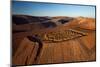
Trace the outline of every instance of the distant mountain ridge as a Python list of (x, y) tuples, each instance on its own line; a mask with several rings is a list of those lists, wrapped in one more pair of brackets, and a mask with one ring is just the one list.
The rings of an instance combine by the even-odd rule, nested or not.
[(95, 30), (95, 19), (94, 18), (82, 17), (72, 17), (62, 16), (54, 17), (42, 16), (44, 17), (39, 16), (35, 16), (21, 15), (14, 15), (12, 16), (13, 30), (18, 31), (18, 30), (21, 31), (22, 30), (23, 31), (28, 30), (26, 31), (31, 30), (35, 30), (33, 31), (38, 30), (43, 30), (43, 29), (47, 30), (45, 29), (50, 30), (48, 28), (52, 29), (50, 28), (52, 28), (56, 30), (57, 29), (65, 29), (69, 27), (69, 28), (76, 27), (82, 28), (85, 29), (90, 29)]

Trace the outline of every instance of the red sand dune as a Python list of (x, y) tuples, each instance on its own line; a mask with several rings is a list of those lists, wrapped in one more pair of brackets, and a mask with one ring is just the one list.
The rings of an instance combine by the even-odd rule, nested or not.
[(79, 24), (80, 28), (86, 29), (95, 30), (96, 29), (96, 25), (95, 21), (96, 23), (95, 19), (91, 18), (76, 18), (79, 20)]
[[(19, 25), (13, 24), (13, 31), (15, 31), (11, 34), (13, 34), (12, 40), (13, 44), (12, 43), (13, 49), (12, 63), (16, 65), (23, 65), (36, 64), (40, 64), (57, 63), (70, 62), (87, 61), (95, 61), (96, 59), (96, 52), (95, 29), (95, 19), (91, 18), (87, 18), (81, 17), (83, 18), (74, 18), (74, 19), (67, 22), (63, 24), (58, 25), (54, 27), (47, 28), (43, 26), (40, 25), (42, 25), (40, 21), (35, 27), (35, 25), (34, 23), (30, 24), (23, 24)], [(36, 34), (39, 35), (51, 34), (51, 32), (54, 32), (58, 34), (54, 36), (61, 36), (63, 35), (58, 33), (61, 32), (65, 32), (63, 31), (68, 30), (70, 29), (75, 30), (76, 34), (74, 33), (72, 33), (76, 36), (80, 33), (83, 35), (80, 37), (74, 38), (74, 39), (70, 38), (70, 36), (71, 32), (67, 33), (68, 35), (64, 34), (71, 39), (69, 40), (58, 42), (50, 42), (42, 41), (42, 45), (41, 45), (37, 42), (33, 42), (28, 39), (27, 36), (32, 36)], [(49, 21), (53, 21), (52, 19), (50, 20), (49, 18)], [(30, 20), (29, 18), (26, 20)], [(82, 34), (86, 34), (85, 36)], [(56, 17), (55, 17), (56, 19), (58, 18)], [(32, 16), (31, 19), (32, 21)], [(59, 18), (60, 19), (63, 17)], [(56, 21), (58, 24), (57, 20)], [(55, 24), (55, 21), (54, 22)], [(40, 27), (42, 28), (39, 28)]]

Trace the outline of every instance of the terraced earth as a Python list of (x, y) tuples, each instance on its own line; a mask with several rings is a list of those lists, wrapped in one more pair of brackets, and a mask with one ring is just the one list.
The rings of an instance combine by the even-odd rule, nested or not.
[(65, 30), (61, 31), (63, 30), (59, 31), (61, 30), (55, 32), (51, 32), (47, 34), (43, 33), (45, 34), (37, 34), (40, 39), (47, 42), (60, 42), (70, 40), (74, 38), (76, 38), (87, 35), (88, 34), (80, 31), (79, 31), (71, 29), (67, 30)]

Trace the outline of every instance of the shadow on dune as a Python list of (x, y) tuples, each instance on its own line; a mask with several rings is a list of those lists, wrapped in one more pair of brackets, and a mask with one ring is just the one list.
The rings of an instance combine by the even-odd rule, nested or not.
[(37, 61), (38, 57), (39, 57), (43, 47), (43, 45), (41, 39), (37, 36), (39, 35), (34, 35), (36, 36), (27, 36), (28, 39), (33, 42), (37, 42), (39, 44), (38, 47), (39, 45), (36, 56), (35, 57), (34, 61)]

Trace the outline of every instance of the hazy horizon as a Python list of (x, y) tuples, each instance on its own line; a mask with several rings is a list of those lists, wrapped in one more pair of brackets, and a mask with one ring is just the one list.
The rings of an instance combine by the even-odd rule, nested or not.
[(80, 16), (85, 17), (90, 17), (95, 18), (95, 6), (88, 6), (84, 5), (86, 6), (81, 5), (77, 5), (67, 4), (60, 4), (48, 3), (36, 2), (32, 2), (18, 1), (12, 1), (12, 14), (16, 15), (14, 14), (21, 15), (19, 14), (23, 15), (38, 16), (51, 16), (49, 17), (58, 16), (63, 16), (78, 17)]

